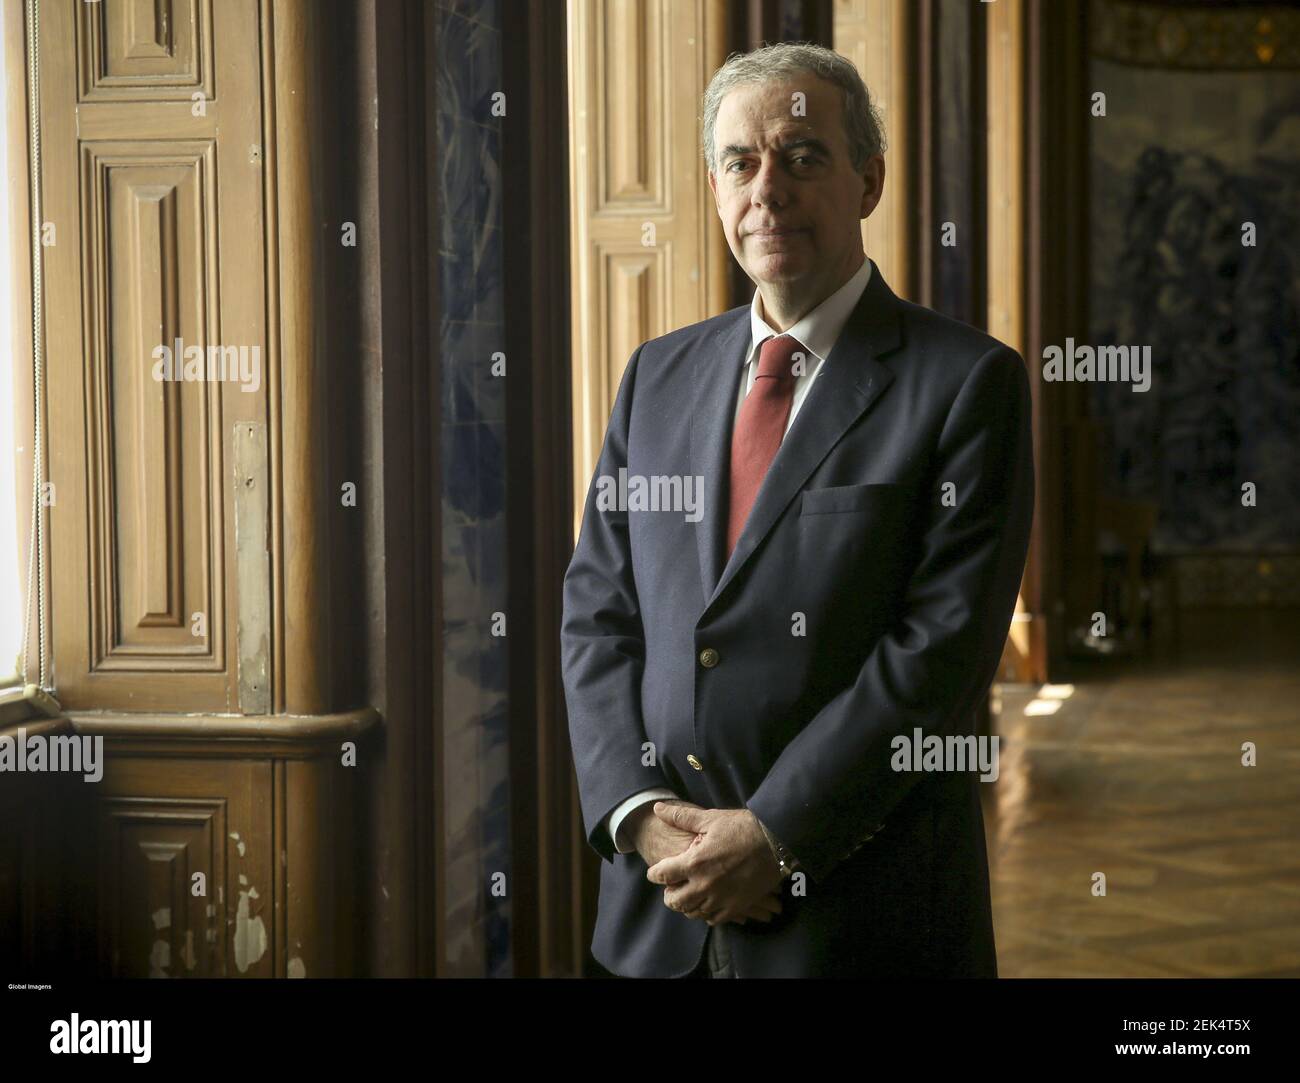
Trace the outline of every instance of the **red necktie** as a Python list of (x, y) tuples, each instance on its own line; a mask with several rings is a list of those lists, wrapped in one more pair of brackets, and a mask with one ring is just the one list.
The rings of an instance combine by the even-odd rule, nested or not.
[(733, 432), (730, 473), (730, 504), (726, 551), (729, 558), (742, 531), (763, 480), (782, 441), (791, 408), (795, 381), (792, 369), (793, 355), (805, 349), (797, 340), (787, 335), (768, 338), (761, 344), (758, 372), (751, 388), (743, 402)]

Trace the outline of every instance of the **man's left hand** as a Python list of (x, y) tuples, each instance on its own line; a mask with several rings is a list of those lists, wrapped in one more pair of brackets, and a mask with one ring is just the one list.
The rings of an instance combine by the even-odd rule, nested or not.
[(778, 890), (783, 879), (757, 817), (748, 809), (701, 809), (681, 804), (671, 805), (656, 801), (653, 814), (671, 826), (696, 832), (698, 838), (682, 853), (659, 861), (647, 870), (647, 880), (665, 886), (664, 903), (670, 908), (693, 918), (701, 918), (712, 926), (726, 921), (743, 920), (756, 903)]

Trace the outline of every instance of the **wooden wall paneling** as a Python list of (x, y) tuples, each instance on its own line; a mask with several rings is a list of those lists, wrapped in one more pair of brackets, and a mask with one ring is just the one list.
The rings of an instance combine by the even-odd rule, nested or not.
[[(359, 935), (353, 906), (356, 782), (339, 758), (343, 741), (363, 742), (379, 721), (373, 708), (329, 713), (361, 690), (338, 662), (365, 654), (360, 631), (336, 617), (354, 613), (356, 551), (327, 538), (337, 497), (332, 469), (354, 461), (354, 443), (325, 436), (352, 398), (347, 378), (327, 382), (317, 345), (332, 341), (320, 290), (326, 282), (317, 214), (327, 202), (331, 129), (322, 9), (303, 0), (163, 0), (158, 5), (46, 3), (41, 6), (42, 195), (57, 242), (44, 250), (49, 450), (56, 500), (50, 511), (53, 681), (77, 735), (105, 737), (108, 760), (102, 784), (43, 780), (26, 804), (51, 840), (47, 867), (21, 862), (23, 949), (48, 972), (148, 975), (320, 976), (353, 972)], [(185, 345), (235, 347), (249, 367), (216, 381), (154, 380), (152, 346), (180, 337)], [(8, 57), (23, 53), (12, 5), (5, 8)], [(208, 872), (208, 894), (199, 900), (188, 891), (193, 871)], [(10, 78), (9, 103), (23, 94)], [(196, 611), (207, 628), (192, 634)]]
[[(75, 712), (67, 716), (76, 735), (104, 738), (106, 770), (100, 783), (76, 785), (94, 801), (78, 813), (80, 834), (94, 837), (94, 904), (68, 916), (71, 930), (95, 930), (100, 976), (171, 977), (322, 977), (355, 975), (362, 932), (357, 926), (354, 888), (362, 835), (355, 821), (357, 770), (342, 763), (343, 743), (362, 745), (379, 720), (376, 711), (368, 708), (329, 716), (252, 718)], [(206, 895), (193, 895), (195, 872), (206, 874)], [(66, 881), (77, 872), (65, 858), (61, 874)]]
[[(116, 750), (100, 787), (99, 854), (101, 973), (113, 977), (270, 977), (273, 973), (271, 941), (274, 866), (268, 819), (259, 807), (270, 793), (270, 761), (231, 761), (182, 757), (167, 760), (165, 773), (154, 762)], [(196, 874), (202, 874), (205, 894), (195, 895)]]
[(591, 0), (569, 0), (569, 28), (573, 294), (574, 537), (619, 380), (634, 349), (644, 341), (719, 313), (725, 304), (725, 243), (708, 188), (700, 144), (700, 102), (706, 82), (722, 61), (726, 33), (717, 7), (702, 0), (644, 0), (611, 6)]
[(918, 92), (913, 58), (915, 54), (916, 16), (914, 0), (836, 0), (834, 11), (834, 48), (856, 65), (882, 117), (887, 146), (885, 184), (881, 201), (862, 227), (864, 248), (898, 296), (911, 299), (916, 297), (917, 262), (915, 257), (917, 228), (915, 111)]
[(211, 33), (213, 0), (164, 0), (153, 4), (130, 3), (82, 5), (82, 26), (86, 33), (84, 46), (79, 52), (78, 76), (81, 100), (188, 101), (196, 88), (212, 98), (213, 43)]
[[(230, 471), (234, 423), (264, 419), (267, 383), (262, 242), (260, 101), (255, 0), (174, 2), (143, 11), (126, 4), (45, 4), (41, 6), (42, 182), (45, 218), (56, 231), (56, 243), (45, 249), (50, 450), (53, 636), (57, 691), (68, 707), (239, 711), (234, 577), (229, 566), (234, 526)], [(154, 347), (219, 348), (224, 380), (156, 379)]]
[[(147, 361), (156, 342), (204, 342), (212, 328), (210, 314), (219, 302), (203, 281), (217, 246), (214, 145), (206, 141), (159, 146), (113, 142), (82, 143), (83, 229), (90, 264), (87, 319), (91, 326), (88, 427), (90, 431), (89, 527), (94, 586), (90, 600), (92, 672), (225, 671), (225, 597), (218, 597), (222, 583), (222, 477), (220, 383), (157, 382)], [(209, 634), (192, 635), (190, 614), (206, 613)]]

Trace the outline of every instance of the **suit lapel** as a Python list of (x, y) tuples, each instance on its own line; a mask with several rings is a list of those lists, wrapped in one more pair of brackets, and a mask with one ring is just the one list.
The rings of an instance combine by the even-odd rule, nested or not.
[(870, 280), (783, 441), (760, 488), (749, 517), (730, 558), (722, 567), (729, 498), (730, 443), (743, 360), (751, 342), (748, 308), (735, 323), (721, 330), (713, 344), (703, 344), (696, 362), (696, 395), (691, 418), (691, 473), (704, 477), (704, 513), (697, 536), (702, 579), (708, 606), (713, 603), (752, 554), (804, 483), (844, 434), (878, 399), (893, 380), (893, 372), (877, 360), (897, 348), (901, 341), (899, 304), (873, 262)]

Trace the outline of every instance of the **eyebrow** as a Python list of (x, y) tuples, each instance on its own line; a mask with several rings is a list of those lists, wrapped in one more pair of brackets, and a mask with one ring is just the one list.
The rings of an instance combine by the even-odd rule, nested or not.
[[(831, 157), (830, 147), (823, 141), (817, 138), (809, 137), (804, 137), (781, 143), (777, 149), (784, 152), (805, 147), (814, 150), (826, 157)], [(755, 148), (747, 145), (731, 144), (722, 149), (721, 159), (726, 159), (738, 155), (745, 155), (754, 153)]]

